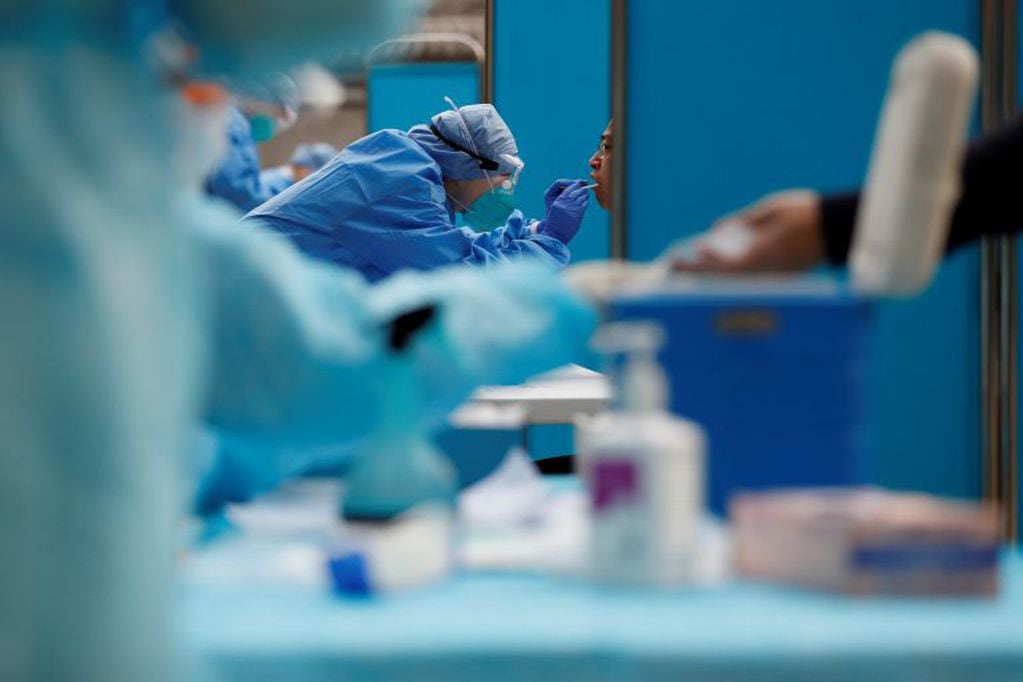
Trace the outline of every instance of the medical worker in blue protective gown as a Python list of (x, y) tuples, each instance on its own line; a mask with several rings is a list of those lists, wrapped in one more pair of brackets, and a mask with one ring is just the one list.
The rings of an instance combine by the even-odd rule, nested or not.
[(274, 169), (263, 170), (256, 144), (252, 134), (250, 122), (237, 107), (230, 106), (227, 133), (227, 148), (217, 167), (206, 181), (206, 190), (209, 195), (224, 199), (242, 211), (249, 211), (293, 185), (293, 178)]
[[(519, 256), (529, 256), (560, 267), (570, 262), (569, 244), (579, 228), (589, 200), (584, 181), (558, 180), (546, 191), (546, 215), (541, 221), (529, 221), (515, 207), (515, 186), (523, 166), (513, 134), (492, 105), (478, 104), (459, 108), (453, 107), (431, 118), (430, 125), (418, 125), (406, 132), (389, 129), (376, 132), (351, 144), (317, 172), (248, 213), (247, 221), (256, 221), (289, 238), (309, 256), (357, 269), (373, 282), (403, 269), (426, 270), (457, 263), (488, 265)], [(468, 227), (456, 226), (455, 213), (461, 213)]]
[[(430, 414), (440, 417), (480, 382), (510, 382), (571, 359), (591, 330), (592, 314), (549, 270), (531, 263), (484, 272), (466, 269), (399, 277), (383, 286), (369, 287), (358, 274), (307, 261), (283, 239), (237, 224), (237, 213), (201, 194), (224, 129), (185, 128), (181, 139), (172, 135), (179, 102), (149, 65), (167, 18), (154, 1), (67, 0), (42, 3), (0, 1), (0, 90), (18, 95), (0, 97), (0, 197), (5, 211), (0, 230), (0, 527), (0, 680), (152, 681), (201, 678), (177, 669), (171, 594), (175, 552), (175, 520), (188, 502), (193, 481), (184, 476), (188, 436), (200, 422), (239, 440), (300, 448), (355, 440), (372, 429), (381, 409), (366, 388), (390, 361), (383, 338), (389, 321), (411, 309), (432, 304), (438, 313), (412, 346), (416, 384)], [(317, 2), (253, 0), (240, 13), (234, 0), (177, 0), (169, 8), (214, 68), (261, 75), (301, 59), (328, 56), (340, 46), (362, 51), (400, 28), (423, 3), (395, 0)]]

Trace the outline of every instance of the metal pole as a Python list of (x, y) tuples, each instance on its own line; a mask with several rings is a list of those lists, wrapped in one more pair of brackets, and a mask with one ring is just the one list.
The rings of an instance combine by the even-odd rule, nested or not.
[[(1004, 422), (1005, 442), (1003, 449), (1004, 498), (1006, 506), (1006, 534), (1015, 543), (1019, 537), (1019, 519), (1018, 468), (1019, 460), (1018, 437), (1018, 305), (1017, 256), (1014, 237), (1004, 236), (1002, 240), (1002, 338), (1004, 375), (1003, 394), (1005, 398)], [(1012, 119), (1018, 107), (1017, 79), (1019, 18), (1017, 0), (1002, 0), (1002, 72), (1001, 121), (1006, 122)]]
[(612, 105), (614, 152), (611, 156), (612, 166), (612, 195), (610, 253), (612, 259), (627, 259), (627, 159), (628, 155), (627, 140), (628, 60), (628, 0), (612, 0), (612, 34), (611, 38), (612, 66)]
[(1003, 434), (1002, 461), (1003, 491), (1002, 496), (1004, 507), (1006, 537), (1015, 543), (1019, 539), (1018, 448), (1018, 363), (1017, 355), (1018, 325), (1017, 307), (1018, 303), (1017, 256), (1013, 237), (1002, 237), (1001, 253), (1002, 303), (1001, 343), (1002, 351)]
[[(1018, 531), (1017, 335), (1017, 261), (1013, 238), (1006, 236), (992, 236), (984, 239), (981, 248), (981, 277), (982, 449), (984, 460), (984, 497), (999, 504), (1004, 513), (1006, 538), (1015, 541)], [(981, 110), (983, 131), (989, 133), (997, 129), (1012, 116), (1016, 108), (1016, 90), (1018, 27), (1017, 0), (981, 0), (982, 96)]]
[(483, 68), (481, 76), (481, 86), (482, 103), (494, 103), (495, 38), (495, 6), (496, 0), (487, 0), (485, 12), (485, 31), (484, 48), (485, 54)]

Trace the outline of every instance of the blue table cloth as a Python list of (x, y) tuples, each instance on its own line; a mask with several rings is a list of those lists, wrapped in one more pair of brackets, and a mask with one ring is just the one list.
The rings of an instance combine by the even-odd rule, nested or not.
[[(180, 602), (180, 626), (190, 662), (187, 679), (316, 681), (327, 680), (505, 681), (512, 680), (615, 682), (638, 680), (797, 680), (1023, 681), (1023, 559), (1009, 554), (1004, 561), (1002, 593), (994, 600), (905, 600), (851, 599), (739, 582), (722, 587), (653, 592), (600, 588), (562, 578), (524, 574), (467, 574), (425, 591), (362, 601), (336, 598), (314, 585), (185, 580)], [(237, 555), (238, 561), (253, 562), (252, 552)]]

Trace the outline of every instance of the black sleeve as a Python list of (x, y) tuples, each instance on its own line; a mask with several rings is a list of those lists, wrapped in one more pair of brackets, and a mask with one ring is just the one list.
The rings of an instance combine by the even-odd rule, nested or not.
[(820, 208), (821, 227), (826, 257), (829, 262), (835, 265), (841, 265), (846, 261), (851, 245), (859, 199), (859, 193), (825, 196), (821, 198)]
[[(965, 158), (962, 176), (962, 194), (954, 213), (947, 246), (949, 251), (984, 235), (1000, 233), (1013, 233), (1023, 229), (1023, 117), (1019, 117), (995, 134), (979, 139), (970, 145)], [(822, 197), (821, 203), (821, 225), (827, 259), (834, 264), (843, 264), (847, 258), (851, 244), (859, 195), (854, 193)]]

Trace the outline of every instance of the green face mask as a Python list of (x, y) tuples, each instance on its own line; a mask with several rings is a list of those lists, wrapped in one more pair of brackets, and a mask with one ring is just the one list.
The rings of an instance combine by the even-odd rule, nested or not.
[(256, 114), (249, 117), (248, 120), (253, 141), (260, 143), (267, 142), (273, 138), (277, 127), (274, 118), (266, 114)]
[(464, 222), (477, 231), (484, 231), (491, 230), (504, 225), (515, 208), (514, 188), (506, 188), (503, 184), (494, 187), (474, 201), (466, 210), (464, 214)]

